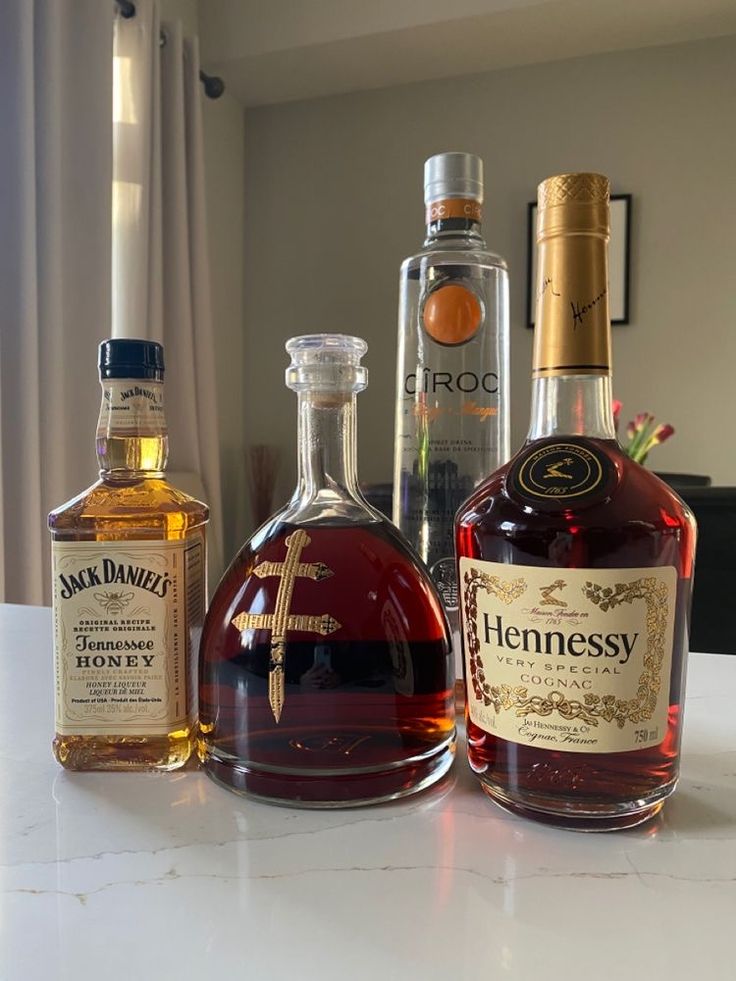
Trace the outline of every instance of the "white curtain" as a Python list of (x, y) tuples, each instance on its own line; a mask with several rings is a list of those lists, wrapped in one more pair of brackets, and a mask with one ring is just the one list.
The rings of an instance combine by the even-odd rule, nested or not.
[(102, 0), (2, 0), (0, 7), (0, 601), (41, 604), (49, 601), (49, 538), (45, 514), (93, 481), (96, 475), (94, 437), (100, 399), (96, 363), (96, 345), (109, 334), (110, 324), (111, 75), (113, 4)]
[(113, 336), (153, 339), (164, 344), (166, 368), (165, 381), (166, 412), (170, 438), (170, 477), (187, 491), (199, 491), (210, 506), (210, 580), (222, 572), (221, 496), (214, 357), (214, 339), (211, 315), (204, 177), (200, 82), (197, 39), (184, 39), (180, 22), (160, 23), (158, 0), (136, 0), (136, 15), (129, 19), (116, 16), (114, 38), (113, 134), (114, 154), (112, 278), (113, 288)]

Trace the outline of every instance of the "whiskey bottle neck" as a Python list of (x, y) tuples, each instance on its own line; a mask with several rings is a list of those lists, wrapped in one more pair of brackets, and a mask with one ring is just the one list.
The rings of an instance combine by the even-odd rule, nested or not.
[(103, 479), (125, 481), (144, 478), (162, 477), (166, 467), (168, 452), (168, 437), (164, 412), (163, 382), (137, 378), (129, 379), (114, 378), (102, 380), (102, 400), (97, 431), (96, 444), (100, 475)]

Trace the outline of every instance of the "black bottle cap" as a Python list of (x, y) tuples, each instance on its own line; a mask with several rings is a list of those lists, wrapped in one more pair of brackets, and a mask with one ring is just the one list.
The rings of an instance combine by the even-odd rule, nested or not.
[(133, 339), (111, 339), (101, 343), (99, 349), (99, 371), (101, 380), (108, 378), (135, 378), (162, 381), (164, 372), (163, 345), (152, 341)]

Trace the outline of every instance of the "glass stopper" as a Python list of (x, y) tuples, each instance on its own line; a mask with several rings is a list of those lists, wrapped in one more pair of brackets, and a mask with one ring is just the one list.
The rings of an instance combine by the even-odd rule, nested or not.
[(361, 391), (367, 387), (368, 371), (360, 362), (367, 351), (367, 343), (362, 339), (354, 336), (339, 334), (313, 334), (294, 337), (286, 342), (286, 351), (291, 357), (291, 362), (285, 373), (286, 386), (295, 391), (313, 391), (350, 394)]

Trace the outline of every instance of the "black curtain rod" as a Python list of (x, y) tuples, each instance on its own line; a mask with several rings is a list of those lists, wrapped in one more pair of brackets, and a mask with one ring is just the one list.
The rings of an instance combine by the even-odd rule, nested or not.
[[(208, 75), (204, 71), (200, 69), (199, 74), (200, 81), (202, 82), (205, 94), (209, 99), (216, 99), (222, 96), (225, 90), (224, 80), (221, 77)], [(130, 0), (115, 0), (116, 5), (120, 16), (124, 19), (130, 19), (136, 16), (136, 8), (135, 3)], [(166, 42), (166, 36), (162, 31), (160, 41), (162, 47)]]

